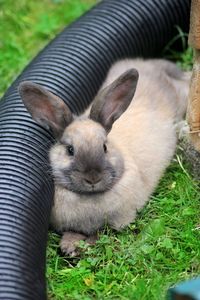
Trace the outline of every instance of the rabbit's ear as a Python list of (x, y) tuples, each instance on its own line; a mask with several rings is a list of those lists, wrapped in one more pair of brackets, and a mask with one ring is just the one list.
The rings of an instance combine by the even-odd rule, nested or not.
[(90, 118), (97, 122), (101, 123), (108, 133), (110, 131), (115, 120), (117, 120), (128, 107), (130, 103), (133, 98), (136, 88), (139, 75), (136, 69), (130, 69), (124, 73), (119, 77), (111, 84), (107, 87), (100, 91), (95, 98), (90, 113)]
[(53, 133), (56, 138), (60, 137), (64, 130), (67, 125), (72, 122), (73, 118), (71, 112), (65, 103), (58, 97), (41, 86), (37, 84), (33, 83), (29, 81), (25, 81), (19, 84), (19, 93), (23, 101), (25, 106), (35, 121), (47, 129), (52, 129)]

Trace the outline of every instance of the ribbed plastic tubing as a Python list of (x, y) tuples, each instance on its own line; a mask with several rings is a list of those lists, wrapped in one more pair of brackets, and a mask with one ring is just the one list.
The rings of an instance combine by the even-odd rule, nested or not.
[(41, 84), (63, 99), (74, 113), (80, 113), (92, 100), (101, 85), (110, 66), (114, 61), (126, 57), (152, 57), (160, 54), (163, 49), (177, 33), (176, 25), (187, 33), (189, 24), (190, 0), (104, 0), (97, 5), (69, 26), (50, 43), (25, 69), (22, 73), (6, 92), (0, 104), (0, 300), (46, 300), (46, 287), (45, 272), (47, 235), (54, 190), (48, 163), (48, 150), (53, 141), (51, 133), (41, 127), (34, 122), (24, 107), (17, 91), (18, 83), (24, 80), (29, 80)]

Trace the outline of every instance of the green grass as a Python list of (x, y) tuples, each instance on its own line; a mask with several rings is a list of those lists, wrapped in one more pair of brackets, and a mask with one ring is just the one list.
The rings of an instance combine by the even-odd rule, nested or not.
[[(181, 150), (177, 155), (161, 181), (156, 191), (147, 205), (138, 215), (136, 221), (121, 233), (117, 233), (107, 229), (101, 234), (96, 246), (87, 248), (81, 243), (82, 251), (80, 258), (69, 259), (62, 257), (59, 250), (59, 236), (51, 231), (49, 235), (49, 245), (47, 251), (47, 271), (49, 299), (55, 300), (74, 299), (88, 300), (93, 299), (130, 299), (143, 300), (164, 299), (168, 287), (182, 280), (193, 277), (200, 273), (200, 234), (199, 227), (200, 196), (199, 189), (188, 173), (188, 169), (183, 161)], [(24, 67), (48, 41), (68, 23), (85, 11), (96, 0), (84, 1), (76, 0), (66, 1), (58, 0), (28, 1), (24, 0), (18, 1), (0, 0), (1, 11), (0, 16), (0, 75), (1, 79), (0, 92), (2, 94)], [(178, 61), (185, 69), (190, 68), (192, 59), (191, 49), (187, 49), (184, 53), (171, 52), (170, 55)]]
[(95, 0), (52, 0), (32, 1), (22, 0), (18, 1), (8, 0), (0, 0), (0, 67), (0, 76), (1, 80), (0, 87), (0, 94), (2, 94), (5, 90), (27, 64), (49, 41), (69, 23), (86, 11), (90, 6), (96, 2)]

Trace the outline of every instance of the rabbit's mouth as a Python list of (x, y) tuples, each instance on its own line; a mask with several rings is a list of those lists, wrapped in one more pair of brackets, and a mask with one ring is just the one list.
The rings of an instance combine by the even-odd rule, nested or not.
[(65, 188), (75, 193), (87, 195), (93, 195), (103, 193), (111, 189), (115, 182), (114, 180), (110, 180), (105, 183), (105, 181), (103, 180), (95, 184), (86, 184), (82, 182), (80, 183), (76, 181), (71, 180), (70, 182), (68, 177), (68, 181), (65, 185)]
[(78, 189), (74, 190), (72, 187), (72, 189), (68, 188), (69, 191), (70, 189), (70, 191), (78, 194), (90, 196), (95, 195), (102, 194), (107, 190), (97, 190), (93, 189), (89, 191), (81, 189), (77, 190)]

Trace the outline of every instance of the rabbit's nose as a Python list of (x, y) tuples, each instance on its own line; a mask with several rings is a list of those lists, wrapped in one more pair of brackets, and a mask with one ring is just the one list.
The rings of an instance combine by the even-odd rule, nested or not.
[(84, 181), (88, 184), (92, 185), (96, 184), (101, 181), (102, 178), (100, 174), (96, 174), (92, 173), (93, 174), (88, 174), (84, 176)]

